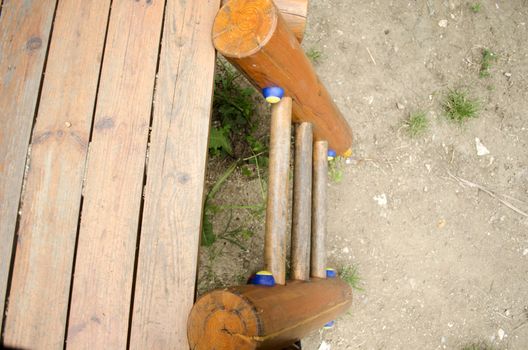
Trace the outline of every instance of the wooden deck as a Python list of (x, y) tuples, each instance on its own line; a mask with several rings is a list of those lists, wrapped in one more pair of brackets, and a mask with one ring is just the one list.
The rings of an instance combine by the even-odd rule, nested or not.
[(0, 242), (0, 307), (2, 311), (2, 345), (27, 349), (93, 348), (98, 349), (183, 349), (188, 347), (186, 332), (187, 315), (193, 304), (212, 93), (215, 53), (211, 40), (211, 28), (221, 0), (3, 0), (0, 18)]

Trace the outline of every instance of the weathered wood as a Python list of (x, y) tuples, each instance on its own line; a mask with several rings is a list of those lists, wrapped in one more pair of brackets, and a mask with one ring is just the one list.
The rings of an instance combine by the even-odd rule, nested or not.
[(221, 9), (216, 17), (213, 29), (213, 39), (215, 47), (233, 64), (241, 70), (258, 89), (270, 86), (279, 86), (285, 89), (285, 95), (293, 97), (293, 115), (296, 122), (309, 122), (313, 124), (315, 140), (328, 140), (331, 148), (340, 154), (347, 156), (351, 153), (352, 135), (351, 129), (324, 86), (319, 80), (309, 60), (271, 0), (230, 0)]
[(73, 260), (81, 197), (81, 191), (103, 46), (109, 9), (109, 0), (72, 0), (59, 2), (56, 15), (40, 102), (38, 114), (32, 137), (31, 159), (23, 201), (13, 274), (6, 320), (4, 337), (5, 345), (30, 349), (59, 349), (63, 348)]
[(290, 97), (285, 97), (278, 103), (273, 105), (272, 110), (270, 137), (269, 179), (265, 230), (265, 241), (264, 252), (266, 269), (272, 273), (277, 284), (285, 284), (286, 266), (286, 244), (288, 225), (288, 200), (289, 194), (288, 179), (289, 175), (290, 159), (291, 117), (292, 101)]
[[(276, 5), (285, 21), (289, 29), (292, 31), (299, 42), (302, 42), (304, 35), (307, 17), (308, 7), (308, 0), (274, 0), (275, 5)], [(229, 1), (227, 0), (222, 0), (222, 6)]]
[(302, 123), (296, 127), (295, 148), (294, 184), (292, 213), (293, 211), (291, 246), (291, 279), (308, 280), (310, 276), (310, 258), (311, 222), (312, 190), (312, 164), (313, 144), (312, 125), (309, 123)]
[(251, 285), (235, 287), (224, 290), (216, 290), (201, 297), (194, 306), (189, 317), (188, 334), (191, 348), (196, 350), (223, 349), (236, 349), (240, 350), (251, 349), (280, 349), (293, 343), (337, 317), (348, 309), (352, 300), (352, 292), (350, 286), (337, 278), (329, 279), (313, 279), (309, 281), (290, 281), (284, 286), (265, 287)]
[[(0, 20), (0, 175), (0, 243), (0, 313), (4, 316), (4, 306), (16, 224), (18, 213), (19, 203), (28, 147), (48, 43), (56, 0), (46, 0), (27, 3), (22, 1), (7, 1), (3, 4)], [(0, 320), (0, 329), (3, 321), (3, 316)]]
[(127, 347), (127, 339), (140, 205), (143, 187), (145, 159), (164, 3), (163, 1), (118, 1), (113, 4), (110, 19), (97, 103), (85, 185), (81, 225), (79, 234), (67, 340), (68, 348), (123, 349)]
[(184, 349), (188, 347), (186, 332), (187, 317), (194, 300), (198, 253), (203, 200), (203, 192), (214, 73), (215, 51), (210, 38), (213, 21), (219, 7), (219, 0), (168, 0), (166, 5), (164, 29), (157, 86), (156, 90), (147, 179), (133, 312), (130, 345), (131, 349)]
[(313, 158), (313, 180), (312, 203), (312, 220), (311, 251), (311, 277), (326, 278), (326, 246), (325, 242), (326, 238), (326, 198), (328, 171), (328, 145), (326, 141), (318, 141), (314, 143)]

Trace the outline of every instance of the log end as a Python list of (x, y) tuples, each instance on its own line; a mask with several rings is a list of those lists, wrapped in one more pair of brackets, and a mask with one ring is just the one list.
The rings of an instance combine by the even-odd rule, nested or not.
[(212, 35), (215, 48), (223, 55), (227, 57), (241, 58), (249, 56), (255, 53), (267, 43), (273, 34), (276, 28), (279, 14), (277, 9), (271, 0), (230, 0), (221, 8), (216, 17), (214, 22)]

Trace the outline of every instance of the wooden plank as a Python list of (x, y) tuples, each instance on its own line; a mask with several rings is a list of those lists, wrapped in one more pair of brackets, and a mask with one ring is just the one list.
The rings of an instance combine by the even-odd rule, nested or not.
[(326, 198), (328, 174), (328, 143), (325, 141), (318, 141), (314, 143), (313, 158), (313, 179), (312, 202), (312, 223), (311, 246), (311, 277), (326, 278), (326, 208)]
[(167, 0), (163, 38), (155, 100), (145, 199), (132, 323), (130, 347), (134, 349), (183, 349), (188, 347), (186, 332), (187, 317), (194, 300), (198, 250), (202, 212), (204, 180), (213, 85), (215, 53), (210, 36), (214, 17), (219, 7), (219, 0)]
[(88, 164), (85, 186), (82, 217), (79, 235), (67, 340), (68, 348), (123, 349), (127, 346), (128, 329), (140, 205), (143, 186), (145, 160), (163, 12), (164, 1), (118, 1), (113, 4), (107, 38)]
[[(27, 151), (31, 132), (46, 53), (49, 39), (56, 0), (45, 0), (32, 2), (14, 1), (4, 1), (1, 11), (0, 24), (0, 179), (0, 246), (0, 313), (4, 316), (4, 308), (12, 250)], [(3, 321), (3, 316), (0, 320), (0, 329)]]
[(103, 46), (109, 9), (109, 0), (68, 0), (59, 2), (56, 15), (38, 114), (32, 137), (32, 152), (23, 203), (4, 336), (5, 345), (21, 348), (63, 349), (72, 267), (80, 205), (82, 184)]
[(308, 280), (310, 276), (310, 256), (311, 222), (312, 190), (312, 164), (313, 142), (312, 125), (309, 123), (303, 123), (296, 127), (295, 144), (294, 191), (293, 189), (292, 220), (291, 255), (291, 279)]
[(269, 178), (267, 201), (265, 232), (264, 254), (266, 269), (272, 273), (277, 284), (285, 284), (286, 278), (286, 243), (288, 232), (288, 212), (290, 156), (291, 138), (291, 119), (292, 101), (291, 97), (284, 97), (281, 101), (272, 106), (270, 145)]

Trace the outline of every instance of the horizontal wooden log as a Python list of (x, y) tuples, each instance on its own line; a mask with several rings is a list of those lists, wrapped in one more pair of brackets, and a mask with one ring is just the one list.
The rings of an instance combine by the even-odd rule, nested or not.
[(347, 156), (351, 153), (352, 133), (350, 127), (324, 86), (319, 80), (311, 64), (294, 35), (271, 0), (230, 0), (224, 5), (216, 16), (213, 31), (213, 42), (218, 51), (247, 76), (258, 90), (272, 85), (284, 88), (286, 96), (293, 97), (293, 119), (297, 122), (309, 122), (313, 124), (315, 140), (328, 140), (330, 147), (340, 154)]
[(216, 290), (201, 297), (194, 306), (190, 314), (188, 324), (188, 336), (191, 349), (197, 350), (208, 349), (281, 349), (290, 345), (337, 317), (348, 309), (352, 301), (352, 292), (350, 286), (338, 278), (329, 279), (313, 279), (309, 281), (292, 281), (283, 286), (266, 287), (251, 285), (235, 287), (224, 290)]
[[(274, 0), (275, 5), (276, 5), (290, 30), (292, 31), (299, 42), (302, 42), (304, 35), (306, 23), (308, 8), (308, 0)], [(227, 0), (223, 0), (222, 5), (229, 1)]]

